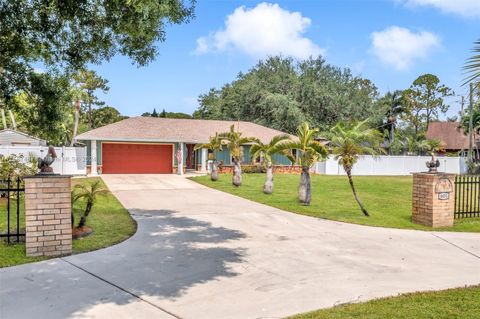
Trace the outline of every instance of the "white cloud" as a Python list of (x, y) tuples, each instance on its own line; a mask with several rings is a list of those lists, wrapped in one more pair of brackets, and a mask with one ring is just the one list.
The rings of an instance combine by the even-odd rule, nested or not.
[(201, 37), (196, 40), (197, 44), (197, 46), (194, 52), (196, 54), (200, 54), (207, 53), (208, 51), (208, 42), (206, 37)]
[(406, 70), (417, 60), (425, 59), (430, 54), (432, 50), (440, 45), (440, 39), (436, 34), (425, 31), (417, 32), (413, 32), (406, 28), (396, 26), (392, 26), (380, 31), (371, 33), (372, 43), (372, 52), (377, 57), (385, 64), (393, 66), (398, 70)]
[(261, 3), (252, 9), (249, 9), (244, 6), (235, 9), (233, 13), (227, 16), (224, 28), (215, 32), (208, 36), (197, 39), (197, 46), (194, 53), (199, 54), (210, 52), (224, 52), (230, 50), (237, 50), (245, 53), (255, 58), (262, 58), (268, 55), (272, 55), (281, 54), (298, 58), (308, 58), (310, 55), (315, 56), (324, 53), (322, 49), (303, 35), (311, 24), (311, 19), (302, 16), (300, 12), (291, 12), (282, 8), (277, 4)]
[(415, 7), (420, 6), (427, 6), (434, 7), (444, 12), (448, 13), (452, 13), (467, 17), (480, 17), (480, 0), (401, 0), (407, 6)]

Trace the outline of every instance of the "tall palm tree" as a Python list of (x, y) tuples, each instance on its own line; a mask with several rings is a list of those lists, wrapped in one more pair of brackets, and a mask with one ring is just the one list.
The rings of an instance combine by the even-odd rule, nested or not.
[(386, 152), (380, 147), (383, 140), (382, 135), (378, 130), (368, 128), (366, 125), (366, 120), (361, 122), (348, 124), (344, 123), (338, 123), (331, 129), (332, 137), (329, 145), (333, 146), (333, 152), (340, 165), (342, 165), (346, 173), (354, 196), (361, 210), (365, 216), (369, 216), (369, 212), (365, 209), (358, 196), (352, 178), (352, 169), (360, 155), (378, 155)]
[(475, 40), (474, 45), (472, 51), (474, 54), (472, 57), (468, 58), (464, 68), (467, 74), (467, 78), (466, 76), (464, 85), (470, 82), (479, 82), (480, 78), (480, 39), (476, 41)]
[(266, 194), (271, 194), (273, 191), (273, 155), (278, 154), (283, 154), (293, 163), (295, 162), (295, 158), (291, 154), (291, 153), (286, 147), (285, 141), (289, 140), (290, 136), (287, 134), (282, 134), (276, 136), (271, 139), (269, 143), (265, 144), (261, 141), (257, 141), (250, 149), (251, 154), (251, 158), (253, 161), (259, 159), (266, 168), (266, 179), (264, 184), (263, 191)]
[(212, 161), (213, 159), (212, 167), (210, 175), (212, 181), (217, 181), (218, 179), (218, 163), (216, 159), (216, 152), (218, 151), (222, 151), (222, 146), (221, 141), (217, 133), (216, 132), (215, 136), (211, 137), (209, 143), (201, 144), (197, 144), (194, 149), (196, 150), (200, 149), (205, 148), (212, 151)]
[(298, 127), (297, 132), (297, 139), (295, 140), (285, 142), (285, 147), (299, 152), (299, 164), (302, 169), (300, 182), (298, 190), (298, 197), (301, 204), (309, 205), (311, 200), (311, 182), (309, 170), (317, 161), (325, 159), (328, 153), (326, 147), (314, 139), (319, 130), (317, 129), (310, 129), (309, 124), (306, 122)]
[(229, 150), (233, 161), (234, 167), (233, 166), (232, 185), (239, 187), (242, 183), (242, 174), (241, 163), (243, 155), (243, 145), (254, 142), (258, 142), (258, 138), (248, 137), (242, 137), (242, 133), (235, 130), (234, 125), (230, 126), (230, 131), (219, 134), (218, 137), (220, 140), (222, 145), (226, 146)]

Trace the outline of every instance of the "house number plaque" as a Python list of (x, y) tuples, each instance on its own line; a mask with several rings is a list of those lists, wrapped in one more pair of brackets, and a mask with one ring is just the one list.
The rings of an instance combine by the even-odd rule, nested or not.
[(441, 176), (435, 186), (435, 191), (438, 195), (438, 199), (441, 200), (448, 200), (450, 194), (453, 190), (453, 186), (447, 176)]
[(439, 193), (438, 194), (438, 199), (441, 200), (445, 200), (449, 199), (449, 192), (441, 192)]

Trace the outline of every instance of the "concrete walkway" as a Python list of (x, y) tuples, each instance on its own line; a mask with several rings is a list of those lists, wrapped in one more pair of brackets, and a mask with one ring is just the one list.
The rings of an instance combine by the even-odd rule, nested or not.
[(138, 222), (138, 232), (130, 239), (116, 246), (93, 252), (0, 270), (0, 318), (223, 318), (277, 318), (333, 305), (420, 290), (442, 289), (480, 283), (480, 234), (439, 233), (366, 227), (323, 220), (289, 213), (207, 188), (175, 175), (105, 175), (104, 179), (115, 194)]

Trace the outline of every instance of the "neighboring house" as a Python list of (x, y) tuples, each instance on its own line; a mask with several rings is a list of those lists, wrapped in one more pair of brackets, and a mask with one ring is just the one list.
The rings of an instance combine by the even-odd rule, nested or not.
[[(195, 144), (209, 143), (209, 138), (217, 133), (229, 132), (231, 125), (235, 125), (235, 129), (241, 132), (243, 137), (255, 137), (265, 142), (269, 142), (271, 138), (283, 132), (249, 122), (234, 121), (162, 118), (148, 117), (133, 117), (83, 133), (77, 136), (77, 140), (86, 142), (87, 148), (87, 158), (96, 160), (86, 162), (91, 166), (92, 175), (98, 172), (107, 173), (177, 173), (177, 160), (183, 153), (183, 169), (205, 171), (209, 152), (205, 149), (194, 151)], [(226, 166), (231, 165), (231, 159), (228, 149), (216, 153), (217, 160), (222, 161)], [(289, 159), (279, 154), (275, 159), (277, 165), (290, 165)], [(243, 163), (250, 163), (249, 145), (244, 145)]]
[[(468, 135), (466, 135), (458, 122), (431, 122), (428, 127), (426, 135), (427, 139), (439, 139), (445, 143), (445, 151), (448, 153), (457, 153), (463, 150), (468, 150), (469, 146), (469, 142)], [(474, 138), (474, 147), (478, 147), (479, 143), (479, 139), (476, 135)]]
[(0, 130), (0, 146), (46, 146), (46, 141), (35, 137), (30, 136), (22, 132), (15, 130), (9, 129)]

